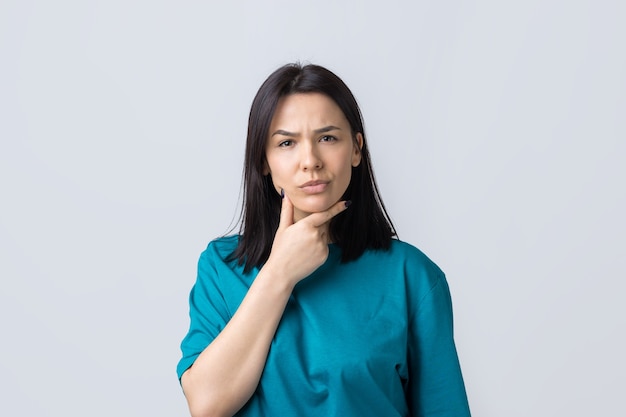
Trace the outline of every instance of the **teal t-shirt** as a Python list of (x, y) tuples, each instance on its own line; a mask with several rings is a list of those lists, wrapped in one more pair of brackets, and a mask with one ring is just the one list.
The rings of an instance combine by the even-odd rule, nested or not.
[[(443, 272), (417, 248), (394, 239), (389, 250), (368, 250), (355, 261), (341, 263), (341, 249), (331, 243), (327, 261), (311, 275), (297, 284), (289, 300), (271, 345), (263, 373), (255, 393), (235, 416), (395, 416), (462, 417), (470, 415), (466, 394), (453, 337), (452, 309), (449, 289)], [(255, 268), (246, 275), (236, 261), (226, 261), (237, 245), (238, 236), (231, 236), (212, 241), (200, 257), (197, 280), (190, 294), (190, 328), (181, 345), (183, 356), (176, 369), (179, 378), (224, 327), (237, 309), (258, 272)]]

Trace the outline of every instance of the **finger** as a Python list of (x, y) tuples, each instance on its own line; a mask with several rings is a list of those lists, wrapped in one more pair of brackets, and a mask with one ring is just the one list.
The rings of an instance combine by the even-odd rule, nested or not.
[(323, 225), (332, 219), (333, 217), (347, 209), (350, 203), (345, 201), (340, 201), (325, 211), (311, 214), (303, 220), (309, 221), (312, 226), (318, 227)]
[(284, 195), (282, 202), (280, 216), (279, 225), (279, 229), (284, 229), (293, 224), (294, 207), (287, 195)]

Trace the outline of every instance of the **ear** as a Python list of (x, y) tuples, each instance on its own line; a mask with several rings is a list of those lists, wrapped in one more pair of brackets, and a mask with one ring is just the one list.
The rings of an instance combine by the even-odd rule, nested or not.
[(361, 160), (361, 150), (363, 146), (363, 137), (362, 133), (358, 132), (355, 136), (354, 140), (354, 144), (352, 158), (352, 167), (356, 167), (360, 164)]

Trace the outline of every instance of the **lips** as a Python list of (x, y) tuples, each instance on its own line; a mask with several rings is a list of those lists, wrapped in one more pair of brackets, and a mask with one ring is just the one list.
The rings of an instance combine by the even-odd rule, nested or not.
[(328, 182), (329, 181), (317, 180), (313, 180), (300, 185), (300, 188), (302, 188), (310, 186), (314, 186), (322, 184), (327, 184)]
[(304, 183), (298, 187), (306, 194), (317, 194), (323, 192), (326, 188), (329, 183), (328, 181), (318, 180), (315, 180)]

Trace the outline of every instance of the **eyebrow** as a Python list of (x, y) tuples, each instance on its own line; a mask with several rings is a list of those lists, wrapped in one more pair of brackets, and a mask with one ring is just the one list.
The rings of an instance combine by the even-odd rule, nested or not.
[[(281, 129), (274, 131), (271, 136), (278, 135), (293, 137), (301, 136), (300, 135), (300, 133), (296, 133), (287, 131)], [(330, 125), (312, 131), (316, 134), (324, 133), (329, 132), (335, 130), (341, 130), (340, 128), (332, 125)]]

